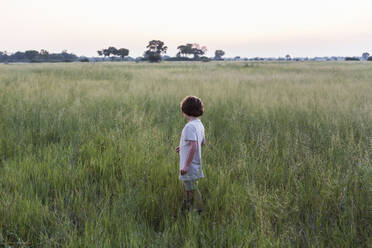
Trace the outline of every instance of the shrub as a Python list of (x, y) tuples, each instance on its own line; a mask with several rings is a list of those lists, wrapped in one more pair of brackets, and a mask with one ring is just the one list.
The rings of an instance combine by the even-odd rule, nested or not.
[(192, 61), (195, 60), (187, 57), (171, 57), (164, 60), (167, 61)]
[(161, 61), (161, 57), (160, 53), (149, 51), (148, 50), (145, 54), (145, 59), (149, 61), (150, 62), (159, 62)]
[(346, 56), (345, 61), (360, 61), (360, 59), (356, 57), (347, 57)]
[(81, 62), (89, 62), (89, 59), (86, 57), (82, 57), (78, 60)]

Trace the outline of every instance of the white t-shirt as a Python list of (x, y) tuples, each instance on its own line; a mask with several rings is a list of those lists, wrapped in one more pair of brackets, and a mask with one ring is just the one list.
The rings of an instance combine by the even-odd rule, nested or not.
[(197, 149), (194, 156), (187, 173), (183, 175), (180, 175), (180, 180), (186, 181), (187, 180), (194, 180), (205, 177), (204, 176), (201, 165), (202, 164), (201, 151), (201, 145), (204, 139), (204, 127), (201, 121), (197, 118), (188, 122), (183, 129), (180, 141), (180, 149), (179, 153), (180, 157), (180, 169), (184, 168), (189, 152), (190, 148), (189, 141), (197, 141)]

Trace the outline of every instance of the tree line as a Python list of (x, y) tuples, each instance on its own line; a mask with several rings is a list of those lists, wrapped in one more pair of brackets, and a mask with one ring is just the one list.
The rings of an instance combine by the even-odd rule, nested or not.
[[(208, 51), (206, 46), (202, 46), (197, 43), (187, 43), (183, 45), (179, 45), (177, 48), (178, 51), (175, 57), (165, 56), (168, 48), (162, 40), (151, 40), (146, 47), (143, 56), (136, 59), (136, 61), (141, 61), (158, 62), (162, 60), (171, 61), (210, 61), (211, 59), (205, 56), (206, 52)], [(35, 50), (27, 50), (24, 52), (17, 51), (16, 53), (10, 54), (6, 51), (0, 52), (0, 62), (71, 62), (76, 61), (87, 62), (90, 60), (86, 57), (77, 57), (74, 53), (69, 53), (65, 50), (60, 53), (50, 53), (43, 48), (40, 52)], [(129, 57), (129, 49), (125, 48), (116, 48), (112, 46), (104, 49), (96, 51), (99, 56), (103, 56), (104, 60), (109, 57), (112, 60), (118, 60), (119, 57), (123, 61), (127, 55)], [(215, 50), (215, 54), (212, 60), (223, 60), (222, 58), (225, 54), (224, 50)], [(366, 52), (360, 57), (364, 60), (372, 61), (372, 57)], [(346, 57), (345, 60), (361, 60), (357, 57)], [(286, 54), (285, 59), (287, 60), (291, 60), (291, 56)]]
[[(164, 60), (172, 61), (193, 60), (199, 60), (206, 61), (210, 59), (204, 56), (207, 51), (207, 46), (201, 46), (196, 43), (186, 43), (188, 44), (177, 46), (178, 52), (175, 57), (168, 57)], [(141, 60), (153, 62), (158, 62), (162, 60), (162, 55), (165, 55), (168, 49), (164, 42), (160, 40), (151, 40), (146, 47), (146, 50), (141, 58)], [(121, 57), (121, 61), (122, 60), (129, 55), (129, 50), (125, 48), (118, 49), (111, 46), (106, 49), (98, 50), (97, 52), (99, 56), (103, 56), (105, 60), (105, 58), (111, 55)], [(225, 53), (223, 50), (216, 50), (214, 59), (221, 60)], [(188, 56), (190, 55), (194, 56), (191, 58)]]
[(32, 63), (39, 62), (71, 62), (76, 61), (79, 59), (78, 58), (75, 54), (69, 53), (65, 50), (60, 53), (50, 53), (43, 49), (40, 52), (35, 50), (27, 50), (24, 52), (17, 51), (16, 53), (11, 54), (5, 51), (0, 51), (0, 62), (34, 62)]
[[(148, 43), (142, 57), (137, 58), (136, 61), (141, 61), (158, 62), (162, 60), (173, 61), (208, 61), (211, 59), (205, 56), (208, 47), (202, 46), (196, 43), (188, 43), (177, 47), (178, 52), (175, 57), (165, 56), (168, 48), (162, 40), (150, 40)], [(33, 63), (42, 62), (71, 62), (76, 61), (87, 62), (90, 60), (86, 57), (79, 57), (72, 53), (69, 53), (65, 50), (60, 53), (50, 53), (43, 48), (40, 52), (35, 50), (27, 50), (24, 52), (18, 51), (11, 54), (5, 51), (0, 52), (0, 62), (29, 62)], [(110, 45), (110, 47), (103, 49), (97, 51), (98, 56), (102, 56), (105, 61), (107, 57), (111, 60), (124, 60), (126, 56), (129, 56), (129, 49), (125, 48), (116, 48)], [(213, 59), (217, 60), (221, 60), (225, 53), (223, 50), (216, 50), (215, 55)]]

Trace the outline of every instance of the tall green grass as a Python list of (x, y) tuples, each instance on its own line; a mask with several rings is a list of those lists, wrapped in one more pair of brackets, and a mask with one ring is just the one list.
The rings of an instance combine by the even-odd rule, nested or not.
[[(0, 65), (0, 246), (25, 247), (372, 247), (372, 64), (366, 63), (178, 63), (144, 64), (114, 63), (80, 64)], [(203, 149), (203, 166), (206, 177), (199, 184), (205, 203), (205, 210), (200, 217), (191, 212), (185, 216), (181, 216), (182, 188), (178, 178), (178, 157), (174, 150), (185, 122), (179, 110), (179, 103), (183, 97), (190, 94), (200, 96), (205, 103), (205, 113), (202, 118), (206, 131), (207, 144)]]

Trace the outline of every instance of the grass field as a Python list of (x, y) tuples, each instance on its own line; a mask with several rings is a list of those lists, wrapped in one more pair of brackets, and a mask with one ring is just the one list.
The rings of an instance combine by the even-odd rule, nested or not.
[[(372, 63), (324, 63), (320, 62), (274, 63), (175, 63), (156, 64), (106, 63), (38, 64), (0, 65), (0, 247), (26, 247), (372, 247)], [(185, 120), (179, 111), (179, 102), (187, 95), (197, 95), (204, 101), (205, 113), (202, 118), (205, 127), (207, 143), (203, 151), (203, 166), (206, 177), (199, 184), (205, 203), (205, 210), (200, 217), (192, 212), (184, 216), (179, 215), (182, 202), (182, 187), (178, 177), (178, 156), (175, 152)]]

